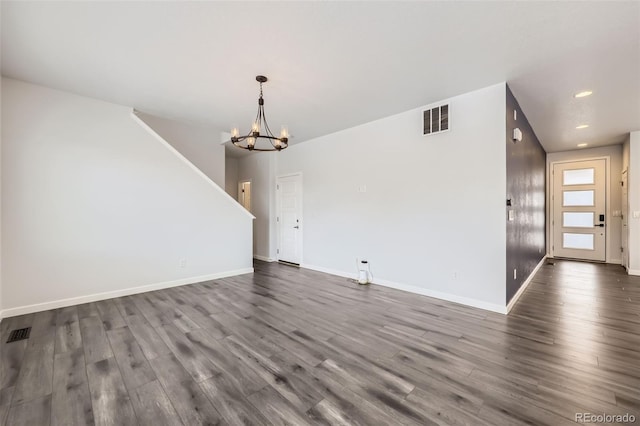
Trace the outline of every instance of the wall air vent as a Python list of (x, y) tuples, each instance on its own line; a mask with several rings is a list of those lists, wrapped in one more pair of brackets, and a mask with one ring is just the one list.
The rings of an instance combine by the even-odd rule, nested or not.
[(450, 119), (449, 114), (449, 104), (445, 104), (429, 109), (423, 111), (423, 135), (431, 135), (447, 131), (450, 129), (449, 123)]

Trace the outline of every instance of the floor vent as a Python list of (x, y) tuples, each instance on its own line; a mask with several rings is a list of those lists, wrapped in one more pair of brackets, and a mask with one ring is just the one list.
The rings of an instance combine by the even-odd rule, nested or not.
[(17, 329), (10, 332), (9, 338), (6, 343), (9, 343), (21, 340), (24, 340), (29, 338), (31, 327), (26, 327), (28, 328)]

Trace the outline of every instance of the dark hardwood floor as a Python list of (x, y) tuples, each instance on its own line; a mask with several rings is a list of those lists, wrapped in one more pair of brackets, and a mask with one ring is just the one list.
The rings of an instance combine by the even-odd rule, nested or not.
[[(640, 419), (640, 278), (626, 276), (620, 266), (559, 261), (543, 266), (509, 317), (374, 285), (363, 287), (336, 276), (286, 266), (256, 262), (256, 273), (6, 319), (1, 323), (0, 384), (0, 425), (78, 425), (325, 424), (392, 425), (404, 424), (507, 425), (574, 425), (575, 413), (631, 414)], [(33, 326), (29, 340), (5, 344), (10, 329)]]

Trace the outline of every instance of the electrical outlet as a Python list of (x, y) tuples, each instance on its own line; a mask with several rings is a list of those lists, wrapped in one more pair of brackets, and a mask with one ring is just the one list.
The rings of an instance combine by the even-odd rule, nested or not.
[(179, 261), (179, 267), (182, 268), (186, 268), (187, 264), (187, 260), (185, 258), (181, 258)]
[(633, 211), (633, 218), (636, 219), (640, 218), (640, 211)]
[(456, 271), (454, 271), (453, 274), (453, 280), (457, 280), (458, 276), (458, 272)]
[(518, 269), (514, 268), (513, 273), (513, 279), (516, 280), (517, 278), (517, 270)]

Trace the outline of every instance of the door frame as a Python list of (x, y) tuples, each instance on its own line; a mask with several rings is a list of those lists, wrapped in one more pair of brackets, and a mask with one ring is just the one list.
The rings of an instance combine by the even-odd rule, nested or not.
[(611, 263), (611, 228), (609, 225), (613, 218), (611, 208), (611, 175), (610, 156), (597, 156), (597, 157), (575, 158), (577, 159), (553, 161), (549, 163), (549, 183), (547, 188), (548, 192), (549, 208), (550, 213), (548, 223), (550, 223), (548, 236), (549, 245), (548, 249), (550, 258), (554, 258), (554, 246), (553, 242), (554, 232), (554, 202), (553, 198), (554, 184), (554, 176), (553, 172), (555, 164), (572, 163), (597, 160), (605, 160), (605, 212), (606, 216), (605, 241), (605, 263)]
[[(629, 217), (628, 215), (629, 211), (628, 198), (629, 197), (628, 190), (628, 167), (621, 172), (621, 180), (622, 186), (627, 185), (621, 192), (621, 214), (625, 217), (621, 217), (621, 249), (623, 250), (621, 253), (621, 263), (627, 272), (629, 269), (629, 230), (628, 221)], [(624, 223), (626, 219), (627, 226), (625, 228)], [(625, 198), (624, 191), (627, 193)], [(626, 241), (626, 245), (622, 244)]]
[(251, 202), (250, 208), (246, 210), (252, 214), (253, 206), (253, 184), (252, 179), (239, 179), (238, 182), (238, 200), (237, 198), (238, 203), (244, 207), (244, 198), (240, 199), (242, 192), (242, 186), (243, 184), (248, 182), (250, 184), (251, 192), (250, 196)]
[(280, 231), (281, 222), (279, 221), (280, 213), (280, 206), (281, 202), (279, 190), (279, 183), (280, 179), (295, 176), (299, 176), (300, 184), (300, 222), (301, 226), (299, 230), (299, 245), (300, 261), (299, 265), (302, 266), (304, 257), (303, 252), (304, 224), (303, 211), (304, 213), (303, 194), (303, 173), (301, 172), (296, 172), (279, 175), (276, 176), (276, 210), (275, 214), (276, 222), (276, 235), (277, 233), (276, 242), (276, 261), (280, 261), (281, 234)]

